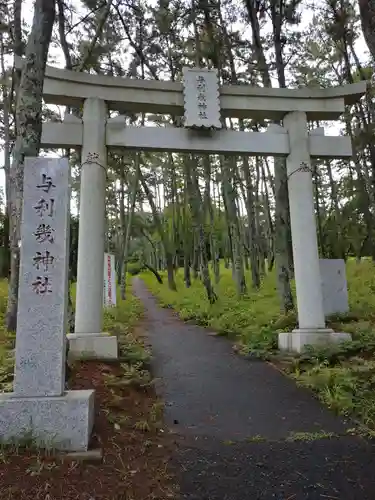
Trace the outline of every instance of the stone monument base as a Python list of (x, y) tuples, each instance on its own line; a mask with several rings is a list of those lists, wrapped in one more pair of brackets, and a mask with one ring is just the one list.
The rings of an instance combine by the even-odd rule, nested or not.
[(24, 398), (18, 397), (13, 393), (0, 394), (0, 442), (6, 443), (19, 442), (26, 439), (31, 441), (39, 447), (57, 450), (82, 451), (87, 450), (94, 422), (94, 390), (76, 390), (65, 392), (62, 396), (34, 397)]
[(296, 329), (291, 332), (285, 332), (279, 333), (278, 340), (278, 346), (280, 350), (289, 351), (293, 351), (299, 353), (303, 351), (306, 345), (320, 346), (329, 345), (329, 344), (352, 340), (351, 334), (347, 333), (339, 333), (335, 332), (331, 329), (318, 329), (314, 330), (306, 329)]
[(106, 334), (98, 334), (68, 334), (67, 337), (69, 341), (69, 355), (74, 359), (118, 359), (118, 344), (117, 337)]

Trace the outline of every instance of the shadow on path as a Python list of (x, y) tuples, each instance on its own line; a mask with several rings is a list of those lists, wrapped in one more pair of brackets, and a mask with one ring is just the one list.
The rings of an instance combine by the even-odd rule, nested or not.
[[(179, 445), (174, 462), (179, 465), (181, 497), (191, 500), (251, 500), (264, 499), (293, 500), (315, 499), (334, 500), (375, 500), (375, 447), (361, 438), (348, 436), (346, 431), (354, 425), (337, 417), (325, 408), (307, 391), (297, 387), (295, 383), (282, 375), (269, 364), (257, 360), (248, 361), (233, 353), (230, 342), (220, 337), (213, 338), (201, 327), (183, 323), (172, 311), (160, 308), (141, 280), (137, 277), (133, 282), (134, 293), (143, 301), (146, 310), (145, 327), (152, 347), (154, 375), (161, 380), (158, 389), (166, 404), (165, 414), (166, 424), (177, 434)], [(333, 433), (338, 437), (327, 439), (316, 439), (310, 442), (289, 440), (298, 433), (310, 433), (310, 437), (318, 432)]]

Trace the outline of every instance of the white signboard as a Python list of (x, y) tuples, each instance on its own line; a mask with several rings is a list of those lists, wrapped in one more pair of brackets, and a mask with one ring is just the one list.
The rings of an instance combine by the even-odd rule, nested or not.
[(183, 70), (183, 87), (185, 115), (185, 127), (190, 128), (210, 128), (221, 129), (222, 127), (220, 116), (219, 84), (217, 71), (214, 69), (211, 70), (198, 68), (185, 68)]
[(326, 316), (337, 313), (345, 313), (349, 311), (348, 293), (346, 275), (346, 266), (343, 259), (321, 259), (319, 260), (323, 297), (323, 303), (325, 315)]
[(110, 254), (104, 253), (104, 290), (103, 297), (104, 307), (111, 307), (116, 306), (116, 285), (115, 262), (115, 256)]

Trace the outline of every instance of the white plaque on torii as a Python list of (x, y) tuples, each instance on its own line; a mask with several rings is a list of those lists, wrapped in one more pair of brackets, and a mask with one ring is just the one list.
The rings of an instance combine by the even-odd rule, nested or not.
[[(323, 129), (308, 130), (308, 121), (336, 120), (344, 113), (346, 105), (353, 106), (367, 90), (366, 81), (342, 87), (287, 89), (257, 87), (249, 85), (218, 85), (218, 76), (215, 70), (188, 68), (183, 69), (183, 83), (132, 79), (87, 74), (47, 67), (43, 90), (43, 96), (46, 103), (70, 106), (84, 105), (83, 120), (65, 120), (61, 123), (43, 123), (42, 145), (47, 148), (74, 147), (82, 148), (84, 158), (94, 153), (100, 155), (100, 163), (84, 164), (85, 174), (81, 176), (81, 197), (79, 249), (77, 289), (76, 324), (76, 339), (69, 337), (70, 341), (77, 340), (77, 352), (95, 352), (95, 356), (108, 351), (107, 337), (98, 334), (102, 331), (102, 287), (104, 214), (105, 210), (105, 176), (107, 148), (125, 148), (129, 150), (181, 152), (200, 154), (269, 155), (286, 157), (287, 167), (299, 328), (290, 333), (282, 332), (279, 337), (279, 348), (300, 352), (305, 345), (348, 340), (348, 334), (334, 332), (326, 327), (321, 286), (311, 170), (311, 158), (349, 158), (353, 155), (350, 136), (325, 137)], [(126, 126), (122, 119), (108, 119), (108, 109), (121, 112), (165, 114), (175, 116), (185, 115), (185, 127), (144, 127)], [(228, 118), (282, 121), (283, 126), (270, 126), (266, 132), (245, 132), (225, 129), (220, 118)], [(192, 129), (204, 130), (219, 129), (213, 134), (192, 133)], [(92, 349), (92, 338), (97, 340), (98, 349)]]
[(220, 112), (220, 100), (218, 74), (216, 69), (211, 69), (191, 68), (185, 67), (183, 70), (183, 85), (184, 107), (184, 126), (188, 128), (221, 129), (222, 127)]

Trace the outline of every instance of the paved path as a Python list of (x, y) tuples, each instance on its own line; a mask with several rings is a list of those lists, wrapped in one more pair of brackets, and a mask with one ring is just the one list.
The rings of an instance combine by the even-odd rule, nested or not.
[[(230, 342), (223, 338), (210, 336), (204, 328), (181, 322), (172, 311), (160, 308), (140, 279), (134, 279), (134, 290), (146, 307), (146, 329), (152, 347), (154, 375), (160, 379), (159, 390), (166, 404), (165, 416), (167, 425), (177, 434), (179, 445), (174, 461), (180, 472), (181, 497), (190, 500), (306, 500), (371, 500), (375, 499), (375, 447), (361, 438), (348, 436), (347, 431), (353, 424), (337, 417), (319, 404), (309, 392), (300, 388), (268, 364), (257, 360), (248, 361), (233, 353)], [(334, 433), (337, 437), (330, 439), (316, 439), (311, 442), (289, 441), (298, 433), (318, 433)]]

